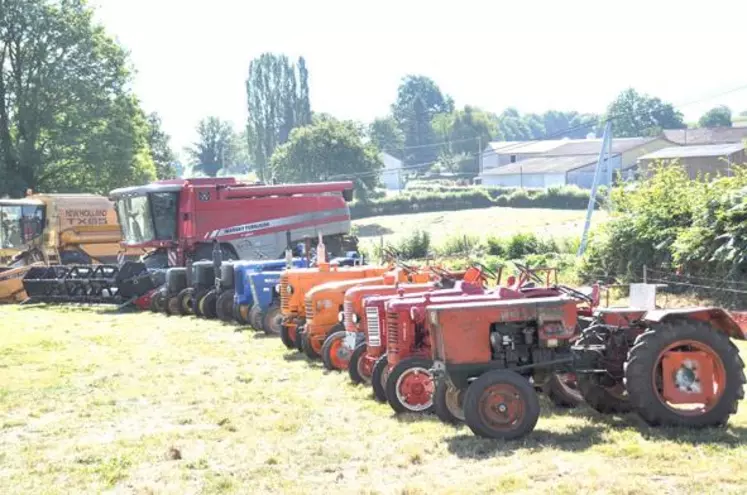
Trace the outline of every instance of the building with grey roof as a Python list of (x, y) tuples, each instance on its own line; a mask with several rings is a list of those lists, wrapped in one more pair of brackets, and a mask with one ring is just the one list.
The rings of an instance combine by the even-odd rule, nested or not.
[(734, 165), (747, 165), (747, 157), (744, 143), (719, 144), (667, 147), (642, 156), (638, 159), (638, 169), (643, 175), (656, 163), (666, 164), (676, 163), (684, 167), (692, 179), (699, 175), (729, 175)]

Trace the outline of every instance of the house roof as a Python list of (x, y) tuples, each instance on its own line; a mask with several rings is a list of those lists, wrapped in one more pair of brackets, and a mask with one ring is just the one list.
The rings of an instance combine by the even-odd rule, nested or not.
[(740, 143), (731, 143), (729, 144), (721, 144), (690, 146), (679, 146), (664, 148), (654, 152), (641, 156), (639, 160), (671, 159), (693, 157), (712, 157), (727, 156), (745, 149), (745, 145)]
[[(523, 154), (541, 154), (549, 156), (580, 155), (599, 155), (603, 139), (571, 139), (524, 141), (502, 141), (489, 143), (489, 153), (518, 155)], [(660, 137), (635, 137), (631, 138), (612, 138), (612, 154), (619, 154), (657, 140)]]
[(681, 145), (716, 144), (731, 143), (737, 143), (747, 139), (747, 127), (718, 127), (716, 128), (675, 129), (663, 131), (664, 135), (668, 140)]
[(545, 156), (525, 159), (511, 164), (485, 170), (482, 175), (485, 176), (493, 176), (523, 174), (538, 174), (563, 173), (590, 165), (596, 163), (597, 158), (590, 155), (567, 155), (565, 156)]

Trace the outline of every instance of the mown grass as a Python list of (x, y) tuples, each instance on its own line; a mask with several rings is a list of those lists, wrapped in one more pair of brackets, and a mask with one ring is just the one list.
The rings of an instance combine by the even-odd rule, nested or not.
[(43, 308), (3, 306), (0, 315), (0, 493), (384, 493), (618, 493), (743, 493), (747, 478), (744, 462), (747, 457), (747, 403), (726, 429), (697, 431), (647, 428), (635, 416), (603, 417), (584, 407), (573, 411), (555, 410), (543, 401), (543, 415), (534, 434), (522, 441), (510, 443), (478, 439), (465, 427), (451, 428), (430, 417), (395, 417), (388, 406), (374, 403), (367, 388), (351, 386), (345, 374), (324, 372), (321, 366), (287, 352), (278, 340), (254, 332), (192, 318), (169, 318), (148, 313), (113, 314), (102, 308)]

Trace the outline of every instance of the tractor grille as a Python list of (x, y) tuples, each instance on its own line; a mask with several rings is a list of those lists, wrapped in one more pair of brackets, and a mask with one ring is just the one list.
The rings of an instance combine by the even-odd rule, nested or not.
[(344, 314), (344, 318), (343, 322), (346, 330), (351, 331), (357, 331), (356, 326), (353, 320), (353, 308), (352, 301), (345, 301), (343, 308)]
[(368, 337), (368, 346), (373, 347), (381, 347), (381, 338), (379, 312), (378, 307), (370, 307), (366, 309), (366, 321)]
[(397, 312), (389, 311), (387, 313), (387, 354), (389, 355), (396, 354), (399, 350), (399, 320)]
[(306, 319), (310, 321), (311, 320), (313, 319), (314, 315), (314, 306), (313, 301), (309, 298), (307, 298), (305, 302), (306, 315)]
[(283, 312), (287, 312), (289, 310), (290, 302), (290, 296), (287, 292), (287, 288), (289, 284), (289, 279), (287, 274), (282, 274), (280, 278), (280, 287), (281, 309)]

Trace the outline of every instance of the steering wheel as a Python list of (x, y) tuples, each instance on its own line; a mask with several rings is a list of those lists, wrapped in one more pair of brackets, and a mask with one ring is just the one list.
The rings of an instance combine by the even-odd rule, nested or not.
[(485, 265), (479, 262), (474, 262), (473, 261), (472, 266), (478, 267), (483, 273), (488, 275), (488, 277), (497, 280), (498, 276), (496, 272)]
[(556, 284), (554, 287), (559, 290), (568, 294), (575, 298), (583, 300), (591, 304), (594, 302), (592, 297), (577, 290), (565, 285), (560, 284)]
[(519, 271), (524, 274), (529, 278), (536, 282), (536, 283), (543, 284), (546, 282), (538, 275), (534, 272), (528, 267), (518, 262), (513, 262)]
[(428, 265), (428, 270), (432, 271), (434, 273), (439, 277), (442, 279), (447, 279), (452, 280), (455, 278), (453, 274), (446, 270), (440, 267), (433, 265), (429, 266)]

